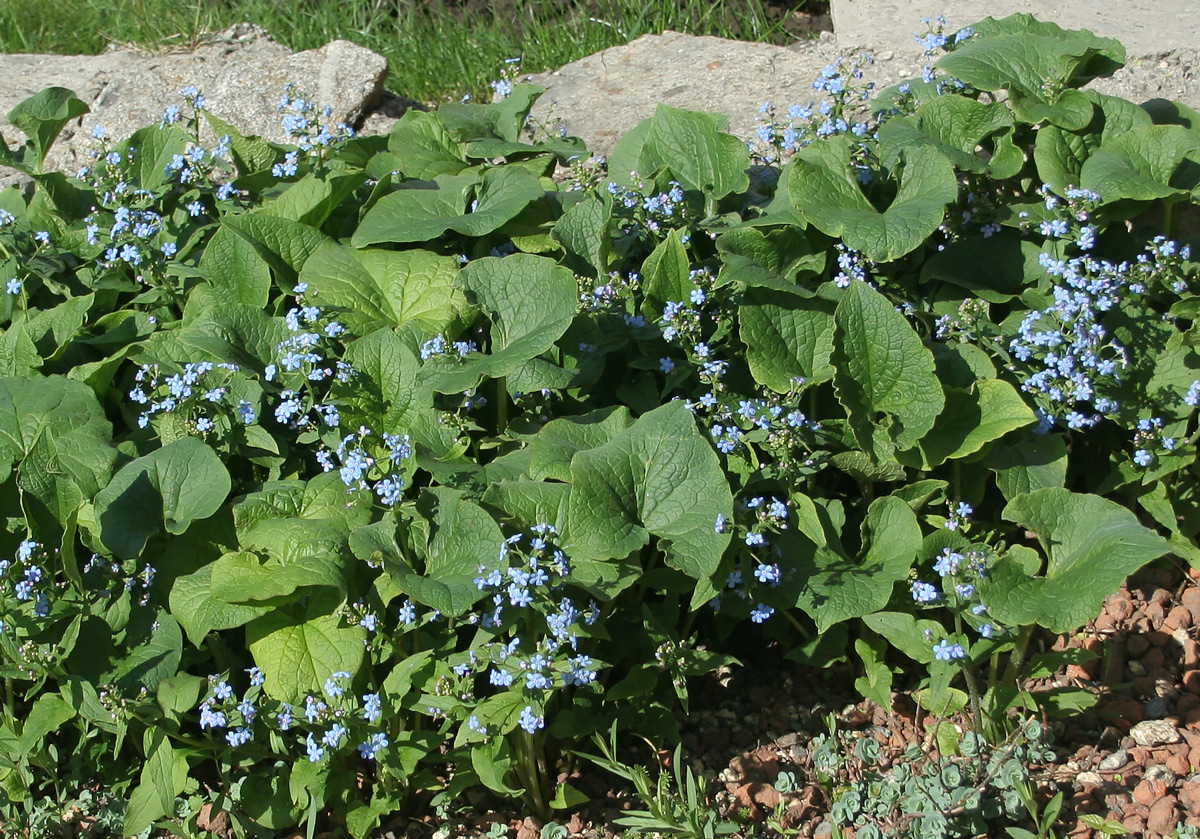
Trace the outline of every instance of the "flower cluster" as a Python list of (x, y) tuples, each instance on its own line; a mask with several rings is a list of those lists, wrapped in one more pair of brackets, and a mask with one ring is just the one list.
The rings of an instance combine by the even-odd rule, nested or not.
[[(914, 602), (925, 607), (947, 607), (956, 617), (967, 621), (982, 638), (994, 638), (1002, 631), (988, 617), (988, 608), (980, 599), (978, 588), (980, 580), (985, 579), (992, 556), (988, 548), (978, 547), (964, 552), (945, 547), (932, 566), (938, 578), (933, 582), (918, 578), (911, 582), (911, 595)], [(933, 633), (930, 629), (925, 633), (936, 659), (945, 661), (965, 659), (966, 651), (962, 644), (943, 637), (933, 643)]]
[[(594, 683), (601, 664), (579, 650), (580, 640), (600, 616), (599, 606), (593, 601), (582, 610), (565, 590), (570, 576), (569, 559), (553, 542), (557, 534), (554, 526), (542, 522), (503, 541), (496, 564), (479, 566), (475, 587), (488, 596), (486, 611), (471, 617), (491, 639), (451, 659), (455, 675), (467, 681), (483, 675), (495, 690), (519, 690), (529, 703), (516, 723), (531, 735), (545, 726), (545, 709), (555, 691), (568, 687), (582, 687)], [(507, 731), (493, 731), (474, 714), (466, 720), (467, 728), (480, 736)]]
[(1043, 417), (1043, 432), (1061, 420), (1071, 429), (1081, 430), (1091, 427), (1120, 411), (1123, 373), (1133, 362), (1130, 352), (1103, 322), (1105, 314), (1133, 302), (1145, 307), (1153, 290), (1176, 294), (1187, 288), (1187, 280), (1173, 257), (1188, 259), (1188, 249), (1159, 236), (1134, 263), (1115, 264), (1085, 256), (1063, 259), (1042, 252), (1039, 261), (1054, 281), (1051, 291), (1054, 303), (1046, 309), (1031, 311), (1021, 320), (1017, 336), (1010, 340), (1007, 348), (1015, 362), (1013, 367), (1023, 374), (1022, 389), (1037, 396)]
[[(282, 114), (281, 123), (289, 140), (297, 145), (301, 151), (314, 155), (320, 155), (324, 150), (336, 147), (354, 136), (354, 130), (344, 122), (333, 122), (332, 106), (326, 104), (319, 109), (307, 92), (299, 89), (293, 84), (287, 84), (277, 110)], [(290, 163), (294, 165), (296, 158), (292, 157)], [(296, 174), (293, 168), (289, 174)], [(290, 164), (285, 159), (285, 166)]]
[(135, 384), (128, 394), (133, 403), (144, 406), (137, 420), (138, 428), (147, 428), (155, 416), (170, 414), (182, 417), (191, 432), (204, 436), (216, 431), (222, 418), (236, 415), (238, 423), (249, 425), (256, 421), (257, 415), (253, 405), (244, 399), (234, 400), (231, 396), (231, 384), (240, 369), (238, 365), (226, 362), (216, 363), (204, 361), (186, 363), (178, 373), (165, 374), (157, 364), (139, 366), (134, 378)]
[(264, 368), (263, 377), (265, 381), (284, 386), (277, 394), (273, 414), (277, 423), (293, 429), (339, 428), (341, 419), (340, 411), (336, 403), (328, 399), (328, 385), (333, 382), (348, 383), (355, 374), (351, 365), (340, 359), (343, 343), (347, 337), (345, 327), (338, 321), (325, 318), (321, 308), (306, 301), (307, 284), (301, 283), (293, 289), (296, 304), (286, 313), (284, 320), (289, 334), (275, 347), (275, 360)]
[(861, 84), (863, 68), (874, 62), (870, 55), (863, 53), (847, 68), (840, 57), (833, 63), (825, 67), (812, 85), (813, 90), (828, 94), (827, 98), (816, 104), (790, 105), (785, 118), (770, 101), (760, 106), (755, 141), (748, 143), (750, 150), (766, 163), (774, 163), (823, 138), (845, 134), (864, 139), (874, 132), (875, 126), (869, 119), (860, 119), (863, 102), (868, 102), (874, 83)]
[(109, 597), (115, 597), (122, 592), (137, 593), (136, 605), (144, 607), (149, 605), (151, 589), (157, 574), (157, 569), (149, 563), (142, 563), (140, 570), (132, 559), (123, 563), (103, 558), (94, 552), (81, 570), (90, 591), (101, 591)]
[(307, 695), (300, 713), (290, 703), (269, 699), (262, 690), (266, 680), (262, 670), (256, 666), (247, 669), (249, 687), (239, 698), (225, 676), (213, 674), (208, 677), (210, 689), (198, 706), (200, 730), (225, 731), (223, 737), (231, 748), (247, 745), (259, 734), (270, 732), (274, 742), (281, 733), (294, 732), (297, 753), (301, 747), (309, 762), (319, 762), (360, 740), (356, 748), (361, 758), (374, 760), (382, 750), (390, 745), (386, 729), (378, 724), (383, 715), (382, 699), (378, 693), (363, 694), (360, 701), (347, 687), (353, 675), (345, 671), (335, 672), (325, 679), (321, 693)]
[(361, 425), (356, 432), (346, 435), (333, 450), (321, 445), (315, 457), (324, 472), (337, 471), (348, 493), (364, 492), (374, 494), (384, 507), (394, 507), (400, 500), (405, 484), (404, 465), (413, 455), (411, 439), (407, 434), (376, 433)]
[[(0, 602), (6, 606), (9, 596), (16, 600), (18, 609), (23, 604), (31, 604), (33, 617), (44, 618), (49, 614), (51, 606), (50, 595), (53, 591), (55, 581), (53, 571), (47, 572), (46, 561), (49, 555), (42, 544), (29, 538), (21, 542), (13, 559), (0, 559)], [(6, 629), (5, 622), (0, 619), (0, 631)], [(7, 607), (2, 614), (8, 618)]]
[(622, 232), (627, 235), (635, 235), (637, 231), (643, 228), (655, 234), (660, 234), (671, 229), (685, 227), (690, 215), (682, 186), (676, 181), (670, 181), (665, 191), (656, 191), (654, 185), (645, 181), (635, 172), (630, 172), (632, 186), (626, 186), (610, 180), (604, 187), (614, 202), (614, 215), (628, 219)]

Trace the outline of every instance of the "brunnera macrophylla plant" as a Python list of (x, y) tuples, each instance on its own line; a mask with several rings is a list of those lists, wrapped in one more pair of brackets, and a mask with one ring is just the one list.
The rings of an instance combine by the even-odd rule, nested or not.
[[(691, 678), (730, 664), (748, 636), (782, 641), (790, 656), (821, 666), (855, 654), (860, 692), (884, 704), (903, 686), (935, 713), (970, 712), (978, 737), (1000, 744), (1009, 710), (1035, 708), (1020, 679), (1062, 662), (1027, 654), (1038, 629), (1077, 629), (1134, 569), (1168, 555), (1196, 562), (1199, 356), (1195, 350), (1196, 266), (1186, 234), (1200, 183), (1200, 116), (1174, 102), (1133, 103), (1079, 89), (1122, 63), (1119, 43), (1018, 16), (923, 36), (931, 60), (919, 77), (877, 94), (860, 84), (861, 58), (825, 69), (810, 101), (763, 108), (763, 128), (750, 144), (723, 132), (721, 118), (662, 106), (600, 161), (573, 138), (529, 133), (526, 119), (540, 88), (511, 83), (489, 104), (458, 103), (404, 115), (386, 137), (357, 137), (295, 87), (280, 102), (290, 144), (239, 134), (193, 89), (132, 138), (111, 138), (68, 90), (48, 88), (9, 115), (27, 141), (0, 145), (0, 162), (28, 175), (32, 188), (0, 191), (0, 622), (0, 820), (21, 824), (45, 800), (123, 799), (126, 835), (193, 826), (203, 804), (228, 811), (242, 835), (330, 821), (364, 837), (388, 814), (426, 804), (442, 807), (479, 784), (545, 815), (580, 801), (568, 778), (580, 743), (606, 730), (672, 740)], [(96, 140), (94, 160), (74, 176), (41, 171), (47, 148), (77, 118)], [(1037, 698), (1056, 714), (1085, 706), (1093, 697), (1078, 689)]]

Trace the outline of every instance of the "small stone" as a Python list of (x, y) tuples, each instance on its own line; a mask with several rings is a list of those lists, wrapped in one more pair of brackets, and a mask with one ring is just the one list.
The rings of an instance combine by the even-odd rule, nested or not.
[(1097, 767), (1100, 771), (1117, 771), (1129, 763), (1129, 755), (1126, 750), (1120, 749), (1104, 757), (1099, 763)]
[(1177, 802), (1174, 796), (1167, 795), (1154, 802), (1150, 807), (1146, 822), (1146, 830), (1148, 835), (1157, 836), (1169, 836), (1179, 821), (1179, 814), (1177, 810)]
[(1133, 801), (1138, 805), (1148, 807), (1161, 798), (1166, 794), (1166, 786), (1160, 782), (1143, 779), (1134, 788), (1132, 794)]
[(1077, 774), (1075, 778), (1075, 783), (1077, 787), (1094, 786), (1100, 786), (1103, 782), (1103, 778), (1098, 772), (1090, 771), (1085, 771)]
[(1185, 753), (1175, 752), (1166, 758), (1165, 765), (1178, 776), (1182, 776), (1187, 775), (1191, 767)]
[(1126, 668), (1131, 675), (1136, 678), (1147, 675), (1147, 667), (1139, 660), (1131, 660), (1127, 662)]
[(1168, 787), (1172, 787), (1178, 779), (1175, 773), (1165, 765), (1157, 764), (1146, 769), (1144, 776), (1144, 780), (1149, 781), (1158, 781)]
[(1150, 640), (1144, 635), (1140, 634), (1130, 635), (1125, 644), (1127, 656), (1132, 659), (1141, 657), (1150, 647)]
[(1166, 701), (1160, 697), (1156, 697), (1144, 704), (1144, 710), (1145, 718), (1149, 720), (1157, 720), (1161, 719), (1167, 715), (1168, 709)]
[(1166, 618), (1163, 625), (1164, 629), (1171, 631), (1181, 628), (1185, 629), (1191, 627), (1193, 622), (1190, 611), (1182, 605), (1177, 605), (1171, 609)]
[(1130, 735), (1139, 746), (1147, 747), (1177, 743), (1181, 741), (1181, 736), (1176, 725), (1164, 720), (1145, 720), (1134, 725), (1130, 730)]

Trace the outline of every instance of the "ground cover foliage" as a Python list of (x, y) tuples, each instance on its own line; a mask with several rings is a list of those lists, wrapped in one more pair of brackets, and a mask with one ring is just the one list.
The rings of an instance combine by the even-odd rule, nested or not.
[[(1030, 801), (1020, 759), (1041, 749), (1022, 716), (1072, 712), (1096, 699), (1083, 688), (1024, 695), (1020, 679), (1087, 653), (1027, 654), (1033, 631), (1079, 628), (1132, 571), (1165, 556), (1198, 560), (1196, 266), (1179, 232), (1200, 187), (1200, 115), (1164, 100), (1142, 106), (1077, 88), (1123, 62), (1119, 43), (1016, 16), (926, 38), (932, 61), (923, 76), (869, 98), (850, 62), (829, 67), (815, 85), (823, 104), (765, 109), (754, 147), (721, 131), (724, 118), (662, 106), (599, 162), (575, 139), (526, 125), (538, 87), (499, 81), (497, 102), (408, 112), (387, 137), (354, 138), (295, 88), (280, 103), (291, 146), (242, 135), (210, 114), (196, 89), (129, 139), (95, 130), (97, 157), (75, 176), (40, 171), (47, 147), (86, 107), (65, 89), (46, 89), (10, 115), (28, 141), (0, 147), (0, 161), (32, 177), (33, 190), (0, 192), (0, 475), (0, 621), (0, 815), (7, 828), (61, 819), (63, 801), (91, 808), (93, 832), (195, 834), (201, 806), (228, 811), (240, 836), (331, 824), (361, 838), (393, 812), (452, 805), (459, 793), (482, 786), (541, 815), (578, 805), (582, 795), (558, 776), (583, 758), (627, 773), (654, 799), (652, 779), (614, 762), (619, 736), (669, 737), (688, 706), (688, 679), (736, 663), (731, 651), (747, 637), (779, 642), (792, 658), (820, 665), (853, 651), (863, 667), (857, 690), (886, 707), (903, 685), (933, 714), (967, 713), (971, 731), (938, 736), (955, 771), (876, 774), (832, 790), (843, 826), (966, 836)], [(655, 800), (636, 826), (698, 836), (724, 832), (696, 810), (696, 779), (679, 775), (683, 804)]]

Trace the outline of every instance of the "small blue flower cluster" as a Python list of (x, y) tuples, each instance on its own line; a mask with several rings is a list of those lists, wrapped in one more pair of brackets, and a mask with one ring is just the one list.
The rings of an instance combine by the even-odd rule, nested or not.
[(356, 432), (346, 435), (332, 451), (323, 445), (315, 456), (323, 471), (330, 472), (336, 469), (348, 493), (364, 492), (376, 495), (383, 506), (394, 507), (401, 499), (405, 483), (403, 474), (404, 462), (413, 457), (413, 450), (409, 434), (378, 434), (361, 425)]
[(326, 149), (335, 147), (354, 136), (354, 130), (344, 122), (332, 123), (332, 106), (325, 104), (319, 111), (307, 92), (300, 90), (293, 84), (288, 84), (282, 97), (278, 109), (283, 115), (281, 122), (288, 138), (306, 153), (319, 153)]
[(266, 366), (263, 375), (265, 381), (285, 385), (278, 395), (273, 414), (278, 423), (294, 429), (311, 429), (322, 425), (327, 428), (339, 428), (341, 419), (338, 405), (328, 399), (327, 385), (335, 381), (344, 384), (349, 382), (355, 374), (353, 367), (340, 359), (343, 342), (347, 339), (345, 326), (335, 320), (324, 321), (321, 308), (306, 302), (307, 283), (300, 283), (293, 289), (297, 303), (285, 314), (284, 321), (290, 334), (275, 347), (275, 361)]
[[(745, 548), (743, 554), (747, 566), (753, 565), (752, 582), (744, 575), (743, 560), (739, 559), (726, 577), (725, 591), (708, 602), (713, 609), (719, 611), (723, 608), (725, 593), (730, 593), (745, 601), (751, 600), (751, 590), (759, 587), (776, 588), (782, 583), (785, 573), (778, 561), (765, 561), (757, 554), (769, 551), (779, 556), (779, 550), (771, 545), (770, 536), (788, 529), (790, 510), (787, 502), (777, 497), (753, 495), (737, 506), (743, 523), (731, 522), (719, 514), (713, 526), (716, 533), (734, 532), (740, 535)], [(750, 620), (755, 623), (763, 623), (775, 613), (775, 607), (760, 601), (750, 611)]]
[[(20, 543), (13, 560), (0, 559), (0, 592), (4, 599), (0, 601), (5, 607), (10, 594), (17, 601), (19, 609), (21, 604), (32, 604), (32, 615), (37, 618), (44, 618), (49, 614), (51, 606), (49, 594), (54, 591), (54, 573), (47, 573), (45, 567), (48, 555), (41, 543), (27, 538)], [(0, 619), (0, 633), (7, 628), (6, 622)], [(11, 621), (9, 608), (5, 608), (2, 614)]]
[(444, 334), (439, 334), (423, 343), (420, 349), (421, 360), (426, 361), (435, 356), (452, 354), (460, 358), (464, 358), (468, 355), (479, 351), (478, 344), (473, 341), (450, 341)]
[[(131, 561), (122, 564), (112, 560), (106, 560), (94, 552), (82, 569), (82, 573), (85, 577), (94, 576), (101, 578), (98, 582), (87, 581), (89, 590), (100, 591), (112, 599), (124, 591), (132, 594), (137, 590), (137, 605), (143, 607), (150, 604), (150, 591), (157, 574), (156, 568), (148, 563), (144, 563), (139, 571)], [(115, 581), (115, 588), (111, 587)]]
[(830, 96), (816, 105), (790, 105), (785, 119), (779, 115), (773, 103), (767, 102), (760, 106), (756, 134), (757, 143), (748, 143), (749, 150), (766, 163), (775, 163), (779, 157), (786, 157), (822, 138), (848, 133), (861, 139), (873, 133), (875, 126), (870, 120), (860, 121), (854, 110), (869, 100), (874, 83), (860, 84), (865, 66), (874, 62), (871, 56), (863, 53), (845, 70), (841, 58), (824, 68), (811, 87)]
[[(517, 725), (531, 734), (543, 728), (551, 692), (568, 687), (581, 687), (594, 683), (600, 663), (578, 650), (579, 640), (598, 619), (601, 611), (594, 600), (582, 611), (564, 591), (570, 575), (569, 559), (552, 541), (558, 534), (552, 525), (543, 522), (508, 537), (501, 546), (496, 566), (480, 566), (474, 583), (479, 591), (490, 594), (488, 611), (470, 618), (494, 639), (452, 658), (454, 674), (467, 681), (486, 673), (489, 684), (499, 689), (519, 690), (529, 701)], [(467, 719), (468, 728), (480, 735), (489, 733), (476, 716)]]
[[(298, 748), (301, 744), (308, 761), (316, 763), (362, 737), (357, 749), (362, 758), (372, 760), (390, 744), (385, 727), (377, 725), (383, 715), (382, 699), (378, 693), (363, 694), (360, 703), (346, 688), (353, 675), (345, 671), (334, 672), (325, 680), (322, 694), (306, 695), (300, 721), (292, 704), (270, 699), (263, 691), (265, 677), (261, 669), (256, 666), (247, 669), (249, 688), (240, 698), (235, 698), (233, 687), (220, 675), (209, 675), (210, 690), (198, 707), (200, 729), (227, 730), (224, 735), (229, 746), (236, 748), (251, 742), (257, 732), (296, 732)], [(273, 727), (267, 720), (274, 718)]]
[(682, 185), (675, 181), (670, 181), (665, 192), (654, 192), (653, 184), (649, 184), (639, 177), (636, 172), (630, 172), (634, 185), (629, 187), (610, 181), (605, 187), (608, 193), (614, 197), (614, 210), (632, 211), (633, 225), (622, 232), (629, 233), (639, 224), (654, 233), (684, 226), (689, 216)]
[(1042, 433), (1061, 420), (1072, 430), (1091, 428), (1120, 409), (1121, 372), (1131, 364), (1130, 351), (1115, 338), (1103, 322), (1104, 315), (1128, 301), (1145, 302), (1149, 291), (1158, 289), (1177, 294), (1188, 286), (1172, 257), (1188, 258), (1189, 251), (1162, 237), (1153, 241), (1134, 263), (1114, 264), (1085, 256), (1062, 260), (1044, 252), (1038, 260), (1055, 282), (1051, 290), (1055, 303), (1046, 309), (1029, 312), (1020, 323), (1018, 336), (1009, 340), (1008, 351), (1025, 374), (1022, 389), (1039, 397)]
[(141, 365), (135, 375), (135, 385), (129, 392), (129, 397), (134, 403), (145, 406), (137, 420), (138, 428), (147, 428), (154, 416), (174, 413), (184, 417), (190, 430), (202, 436), (218, 430), (218, 423), (221, 417), (236, 413), (241, 424), (252, 424), (258, 419), (254, 408), (248, 401), (240, 400), (237, 405), (232, 405), (229, 396), (231, 379), (240, 369), (237, 364), (205, 362), (185, 363), (181, 372), (164, 375), (158, 365)]
[[(924, 607), (946, 607), (969, 624), (984, 638), (993, 638), (1000, 634), (1001, 629), (987, 617), (988, 608), (980, 599), (977, 586), (986, 576), (991, 554), (987, 548), (983, 547), (962, 552), (945, 547), (932, 567), (938, 577), (936, 584), (920, 579), (914, 580), (911, 585), (911, 595), (914, 602)], [(937, 660), (949, 661), (966, 658), (966, 651), (963, 646), (944, 637), (933, 643), (933, 630), (926, 630), (926, 637)]]
[(854, 281), (869, 282), (868, 261), (857, 251), (841, 243), (835, 244), (839, 272), (834, 278), (835, 285), (839, 288), (846, 288)]

